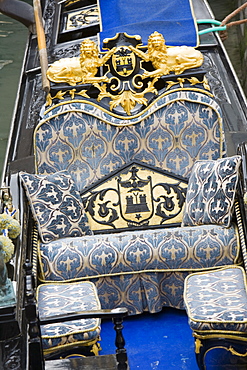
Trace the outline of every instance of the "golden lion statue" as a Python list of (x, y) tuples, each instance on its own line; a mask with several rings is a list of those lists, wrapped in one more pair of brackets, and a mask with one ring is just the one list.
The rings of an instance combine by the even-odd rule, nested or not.
[(98, 55), (98, 50), (97, 46), (94, 41), (87, 39), (82, 41), (80, 49), (80, 57), (64, 58), (59, 60), (55, 62), (48, 68), (47, 75), (48, 79), (53, 82), (57, 83), (61, 83), (65, 82), (74, 87), (78, 83), (86, 83), (103, 82), (107, 80), (106, 76), (100, 77), (95, 77), (97, 73), (100, 66), (104, 65), (114, 52), (116, 48), (114, 48), (107, 53), (101, 59)]
[(169, 47), (165, 46), (165, 40), (162, 34), (161, 34), (156, 31), (149, 36), (148, 43), (148, 48), (147, 53), (143, 53), (142, 51), (131, 46), (129, 48), (134, 52), (146, 62), (151, 61), (153, 66), (155, 70), (151, 72), (146, 71), (143, 75), (143, 78), (150, 77), (158, 77), (169, 74), (170, 72), (174, 72), (176, 75), (183, 73), (186, 69), (198, 67), (202, 65), (203, 61), (203, 56), (200, 51), (196, 50), (192, 47), (185, 46)]

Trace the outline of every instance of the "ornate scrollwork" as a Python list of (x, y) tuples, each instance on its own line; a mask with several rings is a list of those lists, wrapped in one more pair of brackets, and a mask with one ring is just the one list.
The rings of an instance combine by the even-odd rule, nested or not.
[(118, 174), (114, 176), (100, 185), (85, 193), (82, 197), (83, 203), (86, 210), (91, 228), (95, 231), (108, 229), (117, 229), (140, 228), (150, 226), (160, 226), (166, 223), (178, 223), (185, 200), (186, 184), (179, 180), (172, 179), (166, 174), (159, 174), (155, 171), (138, 165), (131, 165), (127, 171), (120, 170)]
[(131, 110), (138, 104), (148, 106), (148, 99), (145, 98), (144, 95), (149, 92), (153, 93), (157, 95), (158, 93), (157, 89), (154, 86), (155, 78), (153, 82), (149, 81), (146, 89), (140, 93), (134, 92), (131, 88), (128, 90), (124, 90), (124, 85), (118, 95), (115, 95), (108, 91), (107, 90), (107, 85), (93, 84), (98, 88), (100, 92), (97, 99), (99, 101), (108, 96), (111, 100), (109, 103), (110, 110), (112, 111), (116, 106), (121, 105), (125, 112), (129, 115), (131, 115)]
[[(147, 106), (153, 96), (158, 94), (156, 83), (162, 76), (173, 74), (171, 80), (165, 80), (166, 90), (178, 84), (182, 89), (185, 83), (192, 85), (203, 84), (205, 90), (209, 88), (206, 78), (201, 81), (195, 77), (174, 77), (182, 73), (187, 69), (201, 66), (203, 59), (201, 52), (191, 47), (184, 46), (178, 47), (166, 47), (164, 37), (156, 31), (149, 37), (147, 50), (146, 54), (138, 48), (140, 41), (140, 37), (130, 37), (124, 34), (119, 34), (113, 39), (107, 40), (106, 47), (109, 51), (105, 53), (102, 57), (99, 57), (98, 49), (94, 41), (90, 39), (84, 40), (81, 45), (80, 53), (80, 57), (67, 58), (61, 59), (52, 64), (48, 70), (47, 75), (49, 80), (56, 83), (66, 83), (71, 86), (75, 86), (79, 84), (91, 84), (98, 90), (96, 101), (103, 102), (112, 111), (117, 109), (128, 115), (134, 114), (137, 109)], [(151, 71), (144, 68), (145, 62), (150, 62), (154, 70)], [(51, 105), (55, 96), (48, 96), (47, 105)], [(99, 67), (103, 67), (104, 74), (99, 74)], [(61, 92), (56, 98), (63, 97)]]
[[(83, 202), (85, 207), (85, 211), (89, 213), (93, 220), (98, 223), (103, 225), (107, 225), (113, 228), (115, 228), (114, 221), (116, 221), (119, 217), (115, 208), (115, 207), (119, 205), (118, 203), (113, 203), (109, 200), (104, 201), (105, 197), (108, 192), (117, 192), (115, 191), (117, 190), (110, 188), (102, 190), (92, 192), (90, 196), (86, 198), (83, 198)], [(98, 202), (98, 207), (96, 212), (95, 213), (96, 205)], [(103, 200), (103, 203), (99, 203), (102, 202)]]

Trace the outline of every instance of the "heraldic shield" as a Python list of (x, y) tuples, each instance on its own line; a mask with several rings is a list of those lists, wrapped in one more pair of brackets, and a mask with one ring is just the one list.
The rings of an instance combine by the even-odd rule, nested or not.
[(122, 230), (163, 227), (168, 226), (174, 226), (181, 223), (187, 185), (187, 180), (179, 176), (174, 175), (170, 172), (164, 171), (147, 165), (140, 162), (134, 162), (124, 166), (110, 175), (86, 189), (81, 193), (83, 204), (89, 220), (90, 228), (96, 233), (112, 232)]

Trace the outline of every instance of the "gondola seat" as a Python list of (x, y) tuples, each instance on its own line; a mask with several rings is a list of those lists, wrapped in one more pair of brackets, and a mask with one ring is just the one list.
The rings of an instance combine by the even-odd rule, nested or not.
[[(145, 311), (158, 312), (165, 306), (183, 309), (183, 289), (184, 279), (189, 273), (241, 263), (241, 248), (237, 226), (232, 219), (240, 161), (239, 157), (225, 158), (226, 152), (221, 109), (209, 91), (208, 86), (198, 80), (200, 89), (189, 84), (187, 89), (176, 86), (175, 90), (167, 89), (143, 109), (127, 116), (111, 110), (108, 105), (102, 106), (97, 100), (93, 101), (85, 96), (81, 99), (59, 99), (59, 93), (41, 113), (42, 117), (34, 131), (34, 145), (36, 174), (20, 173), (39, 231), (37, 252), (39, 264), (39, 279), (40, 283), (69, 282), (89, 280), (96, 285), (102, 308), (126, 307), (131, 315)], [(208, 184), (204, 190), (194, 185)], [(59, 190), (54, 190), (58, 183), (62, 184)], [(202, 163), (204, 169), (200, 169), (196, 163)], [(208, 178), (201, 175), (211, 173)], [(223, 168), (219, 172), (220, 162)], [(189, 178), (189, 189), (186, 193)]]
[[(80, 202), (71, 177), (65, 172), (44, 176), (22, 173), (21, 176), (31, 204), (34, 216), (39, 226), (39, 236), (38, 251), (40, 271), (39, 280), (47, 283), (80, 281), (89, 279), (96, 284), (100, 300), (103, 308), (126, 307), (132, 315), (143, 311), (158, 312), (165, 306), (183, 308), (183, 280), (190, 272), (206, 270), (240, 263), (241, 255), (238, 228), (232, 222), (231, 217), (234, 204), (241, 156), (236, 156), (215, 161), (200, 161), (196, 163), (190, 176), (183, 217), (183, 226), (112, 233), (91, 235), (84, 217), (83, 207)], [(75, 214), (74, 222), (66, 221), (65, 213), (69, 220)], [(54, 217), (49, 219), (49, 208)], [(68, 182), (70, 186), (70, 199), (68, 195)], [(63, 234), (57, 235), (61, 229)], [(60, 190), (55, 188), (60, 184)], [(81, 212), (74, 212), (77, 208)], [(66, 188), (62, 192), (61, 187)]]
[(200, 272), (189, 275), (185, 280), (184, 299), (191, 329), (195, 338), (195, 349), (198, 365), (201, 370), (206, 369), (206, 364), (213, 359), (214, 366), (226, 364), (232, 364), (233, 368), (246, 368), (247, 363), (247, 290), (246, 273), (242, 267), (236, 266), (222, 268), (218, 271), (204, 272)]

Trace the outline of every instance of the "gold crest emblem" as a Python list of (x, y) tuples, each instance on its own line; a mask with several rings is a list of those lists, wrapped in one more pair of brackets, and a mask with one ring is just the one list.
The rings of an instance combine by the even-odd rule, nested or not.
[(131, 175), (127, 178), (122, 175), (121, 179), (119, 178), (118, 182), (120, 198), (120, 206), (122, 217), (130, 224), (136, 225), (140, 225), (148, 221), (148, 219), (152, 216), (153, 212), (152, 190), (151, 177), (147, 175), (146, 179), (140, 178), (136, 173), (140, 171), (137, 167), (133, 166), (130, 171)]
[(132, 74), (135, 69), (136, 65), (136, 56), (128, 47), (122, 46), (118, 48), (117, 49), (112, 58), (112, 64), (114, 69), (116, 73), (124, 77), (127, 77)]

